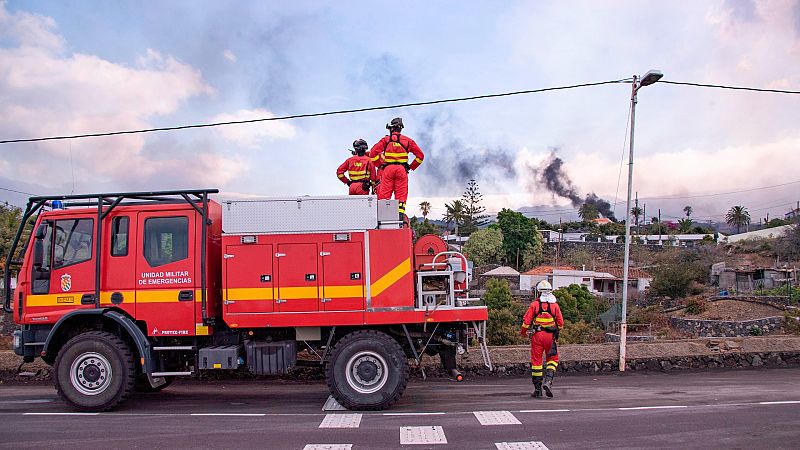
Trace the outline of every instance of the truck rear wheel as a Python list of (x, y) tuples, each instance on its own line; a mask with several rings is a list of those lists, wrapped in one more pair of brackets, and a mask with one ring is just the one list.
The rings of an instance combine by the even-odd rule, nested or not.
[(382, 410), (394, 403), (401, 397), (408, 383), (409, 371), (407, 358), (402, 348), (393, 338), (381, 332), (373, 330), (363, 330), (348, 334), (334, 345), (329, 362), (326, 366), (326, 379), (332, 395), (342, 406), (352, 410)]
[(83, 411), (102, 411), (111, 409), (126, 398), (134, 387), (136, 369), (133, 354), (128, 345), (116, 335), (101, 331), (92, 331), (78, 335), (67, 342), (58, 354), (55, 363), (55, 382), (58, 394), (65, 402), (74, 408)]

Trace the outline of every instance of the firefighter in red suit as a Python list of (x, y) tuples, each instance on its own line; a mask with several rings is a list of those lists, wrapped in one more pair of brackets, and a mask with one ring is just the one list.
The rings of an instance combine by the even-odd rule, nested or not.
[[(349, 195), (369, 195), (372, 185), (377, 179), (375, 167), (370, 159), (366, 154), (368, 147), (367, 142), (361, 138), (353, 142), (354, 155), (346, 160), (337, 168), (337, 177), (345, 184), (349, 185)], [(347, 177), (344, 172), (347, 172)]]
[[(414, 140), (401, 134), (403, 123), (401, 118), (395, 118), (385, 127), (391, 132), (375, 144), (372, 148), (369, 155), (373, 162), (377, 165), (383, 156), (382, 175), (377, 190), (378, 200), (386, 200), (391, 198), (393, 193), (399, 204), (399, 211), (401, 215), (405, 215), (405, 210), (408, 194), (408, 172), (415, 169), (424, 161), (424, 154)], [(409, 152), (415, 159), (410, 160)]]
[[(558, 334), (564, 323), (562, 314), (556, 298), (552, 292), (552, 286), (548, 281), (544, 280), (538, 283), (536, 287), (539, 297), (531, 303), (524, 317), (520, 335), (527, 337), (531, 331), (531, 370), (534, 387), (533, 398), (542, 398), (542, 389), (547, 397), (553, 398), (552, 386), (559, 360), (557, 345)], [(543, 367), (543, 356), (546, 352), (545, 364)]]

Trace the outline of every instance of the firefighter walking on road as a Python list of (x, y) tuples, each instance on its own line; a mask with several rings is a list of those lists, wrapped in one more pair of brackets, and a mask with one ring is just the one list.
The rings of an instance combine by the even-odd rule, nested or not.
[[(555, 296), (552, 292), (552, 286), (548, 281), (542, 280), (537, 285), (538, 298), (531, 303), (524, 316), (520, 335), (527, 337), (531, 331), (531, 371), (534, 388), (533, 398), (542, 398), (542, 390), (548, 398), (553, 398), (552, 383), (555, 376), (559, 358), (558, 354), (557, 343), (559, 332), (564, 325), (563, 317)], [(547, 357), (542, 358), (545, 352)], [(543, 358), (546, 363), (543, 367)]]
[(368, 147), (367, 142), (361, 138), (353, 142), (354, 154), (340, 165), (337, 170), (337, 177), (345, 184), (349, 185), (349, 195), (369, 195), (372, 185), (377, 179), (376, 171), (371, 159), (366, 154)]
[[(387, 200), (393, 196), (399, 201), (399, 211), (401, 216), (405, 215), (405, 210), (408, 194), (408, 173), (418, 167), (424, 161), (424, 154), (414, 140), (401, 134), (401, 130), (404, 128), (402, 119), (398, 117), (393, 119), (386, 127), (390, 133), (375, 144), (370, 151), (370, 159), (377, 165), (383, 157), (382, 174), (377, 191), (378, 200)], [(409, 160), (409, 152), (414, 156), (414, 160)]]

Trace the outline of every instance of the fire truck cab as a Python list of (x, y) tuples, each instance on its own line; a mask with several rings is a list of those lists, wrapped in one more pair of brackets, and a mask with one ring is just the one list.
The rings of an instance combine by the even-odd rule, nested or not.
[(373, 196), (230, 200), (218, 203), (208, 198), (217, 190), (200, 190), (79, 195), (30, 198), (5, 267), (18, 267), (16, 291), (10, 293), (10, 270), (5, 273), (6, 298), (3, 306), (20, 326), (14, 335), (14, 351), (28, 362), (39, 356), (52, 366), (59, 397), (76, 409), (92, 411), (112, 409), (135, 390), (161, 390), (179, 376), (196, 376), (202, 371), (246, 370), (259, 375), (281, 375), (297, 365), (322, 365), (332, 396), (347, 409), (385, 409), (400, 398), (408, 381), (410, 358), (418, 362), (423, 354), (439, 354), (446, 369), (457, 377), (456, 354), (477, 343), (486, 364), (492, 366), (485, 345), (486, 308), (479, 299), (469, 298), (469, 261), (435, 236), (425, 236), (412, 243), (412, 232), (398, 219), (396, 201), (379, 201)]

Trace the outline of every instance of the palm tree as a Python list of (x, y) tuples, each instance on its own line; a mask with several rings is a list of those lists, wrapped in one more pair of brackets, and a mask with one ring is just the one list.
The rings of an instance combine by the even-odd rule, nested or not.
[(737, 234), (740, 233), (741, 226), (750, 224), (751, 219), (750, 214), (744, 206), (734, 206), (726, 213), (726, 223), (731, 226), (736, 226)]
[(693, 213), (693, 209), (692, 207), (687, 205), (687, 206), (684, 207), (683, 210), (685, 214), (687, 219), (690, 218), (691, 214)]
[(454, 200), (449, 204), (445, 204), (446, 211), (443, 219), (447, 223), (454, 223), (456, 235), (458, 234), (458, 226), (463, 223), (466, 211), (466, 206), (462, 200)]
[(639, 217), (643, 215), (643, 213), (642, 208), (638, 207), (639, 206), (635, 206), (631, 209), (631, 213), (634, 217), (635, 221), (635, 225), (637, 229), (637, 234), (639, 231)]
[(578, 212), (579, 216), (584, 220), (582, 221), (588, 222), (599, 217), (599, 212), (597, 208), (593, 205), (586, 203), (584, 203), (580, 208)]
[(427, 218), (427, 214), (429, 213), (431, 208), (431, 204), (427, 201), (424, 201), (419, 204), (424, 220), (425, 219)]
[(679, 226), (679, 231), (683, 232), (684, 233), (688, 233), (692, 230), (693, 222), (690, 218), (686, 217), (688, 218), (682, 219), (681, 218), (678, 222)]

